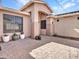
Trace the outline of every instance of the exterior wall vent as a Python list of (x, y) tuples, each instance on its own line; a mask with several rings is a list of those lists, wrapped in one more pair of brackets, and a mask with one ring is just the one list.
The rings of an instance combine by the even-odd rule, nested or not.
[(77, 17), (77, 20), (79, 20), (79, 17)]
[(57, 22), (59, 22), (59, 19), (57, 19)]

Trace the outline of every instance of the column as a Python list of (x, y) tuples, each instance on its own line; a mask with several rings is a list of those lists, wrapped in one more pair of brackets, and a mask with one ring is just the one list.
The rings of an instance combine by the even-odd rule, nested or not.
[(50, 18), (47, 18), (47, 35), (51, 35), (50, 36), (54, 35), (55, 30), (53, 29), (55, 29), (54, 26), (54, 19), (52, 17), (48, 17)]
[(34, 38), (36, 37), (34, 36), (39, 36), (40, 34), (40, 24), (39, 20), (38, 16), (39, 18), (38, 10), (34, 5), (34, 9), (33, 7), (31, 18), (32, 22), (32, 32), (31, 37)]

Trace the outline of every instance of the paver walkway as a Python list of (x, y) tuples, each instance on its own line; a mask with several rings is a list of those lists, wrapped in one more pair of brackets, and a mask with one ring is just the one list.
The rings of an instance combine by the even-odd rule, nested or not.
[(2, 51), (0, 51), (0, 58), (3, 57), (1, 58), (12, 59), (35, 59), (29, 55), (29, 51), (30, 52), (34, 49), (47, 43), (51, 42), (55, 42), (63, 44), (74, 47), (79, 48), (79, 41), (66, 39), (56, 37), (42, 36), (42, 40), (34, 40), (29, 38), (22, 40), (13, 41), (6, 43), (0, 43), (1, 47), (2, 47)]

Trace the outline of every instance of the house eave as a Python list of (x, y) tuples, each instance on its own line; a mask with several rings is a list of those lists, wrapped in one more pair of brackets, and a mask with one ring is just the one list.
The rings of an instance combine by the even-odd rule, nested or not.
[(30, 14), (26, 12), (21, 12), (20, 10), (16, 10), (11, 8), (4, 7), (0, 7), (0, 10), (5, 11), (6, 11), (19, 14), (30, 16)]
[(56, 16), (52, 15), (47, 17), (48, 18), (63, 18), (70, 17), (74, 16), (79, 15), (79, 13), (70, 13), (72, 14), (68, 14)]
[(20, 9), (22, 11), (26, 8), (34, 3), (38, 3), (46, 5), (51, 12), (52, 13), (53, 12), (52, 9), (48, 6), (49, 5), (43, 2), (37, 1), (31, 1), (29, 2)]

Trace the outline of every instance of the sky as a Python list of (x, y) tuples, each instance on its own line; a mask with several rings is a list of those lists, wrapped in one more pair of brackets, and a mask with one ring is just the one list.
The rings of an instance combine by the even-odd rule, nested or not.
[[(79, 0), (42, 0), (45, 2), (50, 6), (54, 13), (55, 14), (59, 14), (66, 13), (74, 11), (79, 11)], [(31, 0), (17, 0), (15, 3), (15, 0), (2, 0), (2, 4), (0, 5), (3, 5), (5, 7), (11, 8), (19, 10), (22, 6), (29, 2)], [(17, 2), (17, 3), (16, 4), (16, 2)]]

